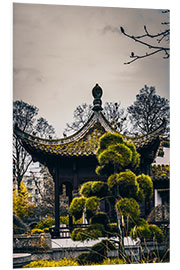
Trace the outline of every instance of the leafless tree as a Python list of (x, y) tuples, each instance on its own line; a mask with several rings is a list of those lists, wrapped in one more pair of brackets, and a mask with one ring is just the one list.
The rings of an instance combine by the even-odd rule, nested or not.
[[(165, 21), (167, 22), (162, 22), (161, 25), (165, 27), (165, 29), (156, 33), (150, 33), (146, 25), (144, 27), (144, 32), (143, 34), (134, 36), (133, 34), (129, 34), (125, 31), (123, 27), (120, 27), (121, 33), (128, 38), (132, 40), (141, 45), (147, 49), (147, 52), (141, 55), (134, 53), (136, 52), (131, 52), (130, 55), (131, 60), (123, 64), (130, 64), (140, 59), (146, 58), (155, 54), (163, 53), (163, 58), (167, 60), (170, 56), (170, 46), (169, 48), (170, 32), (169, 21)], [(162, 11), (163, 14), (167, 14), (171, 11), (167, 10)]]

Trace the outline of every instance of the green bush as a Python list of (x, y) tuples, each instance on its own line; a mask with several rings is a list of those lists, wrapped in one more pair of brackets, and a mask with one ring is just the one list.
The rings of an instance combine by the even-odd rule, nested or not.
[(107, 259), (108, 251), (113, 250), (117, 249), (116, 248), (109, 240), (102, 240), (101, 242), (96, 244), (93, 246), (92, 247), (87, 255), (86, 260), (86, 262), (91, 263), (98, 263), (103, 262), (103, 260)]
[(97, 151), (97, 155), (98, 155), (110, 145), (115, 144), (122, 143), (124, 142), (123, 137), (123, 136), (117, 133), (106, 133), (102, 136), (101, 137), (99, 141), (99, 147)]
[(31, 234), (39, 234), (44, 233), (44, 229), (41, 229), (35, 228), (31, 230)]
[(87, 260), (89, 252), (83, 252), (79, 255), (78, 256), (76, 259), (79, 265), (88, 265), (88, 258)]
[(164, 235), (162, 231), (158, 226), (154, 225), (149, 225), (149, 229), (150, 229), (152, 236), (150, 236), (158, 242), (162, 242), (164, 239)]
[(86, 199), (82, 197), (75, 197), (72, 201), (70, 206), (69, 211), (72, 216), (74, 216), (75, 220), (77, 220), (81, 218), (83, 213), (84, 208)]
[(126, 142), (126, 144), (130, 149), (132, 152), (132, 159), (131, 164), (132, 168), (136, 169), (137, 168), (139, 167), (140, 161), (140, 155), (137, 151), (135, 145), (131, 142)]
[(130, 216), (132, 218), (137, 218), (135, 217), (139, 216), (140, 212), (139, 205), (135, 199), (131, 198), (123, 198), (121, 199), (116, 203), (116, 207), (122, 217), (123, 214), (125, 217)]
[(147, 225), (143, 225), (135, 227), (131, 230), (130, 235), (133, 239), (140, 238), (142, 241), (143, 239), (147, 240), (151, 239), (151, 232), (149, 228), (149, 227), (148, 223)]
[(71, 239), (75, 241), (83, 241), (91, 239), (97, 239), (104, 236), (104, 226), (101, 224), (91, 224), (93, 225), (89, 225), (87, 228), (81, 229), (83, 228), (75, 228), (71, 234)]
[(136, 177), (137, 181), (139, 184), (140, 189), (139, 192), (139, 197), (141, 200), (141, 201), (145, 199), (145, 198), (149, 198), (152, 197), (153, 193), (153, 183), (151, 179), (148, 175), (140, 174), (142, 175), (140, 175)]
[(72, 259), (69, 259), (65, 258), (59, 261), (51, 260), (47, 261), (49, 260), (46, 260), (32, 261), (32, 262), (22, 267), (25, 268), (34, 268), (39, 267), (37, 268), (46, 267), (50, 267), (71, 266), (78, 266), (78, 262), (76, 260)]
[(94, 196), (96, 196), (100, 198), (102, 198), (106, 196), (107, 196), (108, 192), (108, 187), (107, 183), (106, 183), (102, 181), (96, 181), (92, 183), (91, 190)]
[(124, 171), (126, 172), (122, 172), (118, 174), (116, 179), (117, 183), (119, 186), (119, 190), (120, 196), (125, 197), (131, 198), (136, 198), (139, 190), (139, 185), (136, 179), (136, 175), (131, 171), (129, 170)]
[(93, 195), (91, 189), (91, 187), (93, 183), (94, 182), (90, 181), (85, 183), (84, 183), (81, 188), (80, 190), (80, 194), (84, 196), (85, 197), (89, 197)]
[(119, 231), (118, 228), (117, 223), (112, 223), (108, 224), (106, 229), (107, 233), (107, 236), (110, 237), (118, 235)]
[(34, 227), (37, 229), (41, 229), (48, 228), (52, 227), (55, 223), (55, 220), (51, 217), (46, 217), (48, 218), (44, 218)]
[(158, 226), (154, 225), (151, 225), (147, 224), (145, 225), (141, 225), (133, 228), (130, 233), (131, 237), (134, 239), (138, 237), (142, 240), (145, 239), (146, 241), (150, 240), (152, 241), (154, 240), (158, 242), (162, 242), (164, 238), (163, 232), (162, 231)]
[(94, 211), (98, 209), (100, 205), (100, 201), (99, 198), (98, 198), (94, 196), (87, 198), (85, 204), (86, 209), (89, 210)]
[(116, 173), (111, 175), (110, 175), (107, 180), (107, 183), (110, 189), (112, 189), (117, 183), (117, 178), (118, 174)]
[(105, 212), (97, 212), (95, 215), (94, 214), (90, 220), (90, 224), (103, 224), (105, 226), (107, 225), (109, 221), (108, 216)]

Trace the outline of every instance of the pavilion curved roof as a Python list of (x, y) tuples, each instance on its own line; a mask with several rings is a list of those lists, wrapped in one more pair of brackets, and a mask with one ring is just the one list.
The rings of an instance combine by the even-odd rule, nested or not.
[[(70, 156), (88, 156), (95, 155), (97, 150), (100, 137), (106, 132), (110, 132), (114, 133), (117, 132), (111, 125), (105, 117), (102, 112), (101, 104), (99, 96), (101, 97), (102, 93), (100, 95), (94, 91), (97, 94), (93, 94), (94, 98), (94, 102), (93, 113), (87, 122), (79, 131), (72, 135), (64, 138), (58, 139), (46, 139), (37, 137), (22, 131), (15, 125), (14, 131), (22, 143), (24, 147), (30, 154), (34, 153), (38, 153), (47, 155)], [(159, 128), (150, 133), (146, 135), (133, 137), (127, 136), (123, 136), (125, 140), (131, 140), (136, 146), (137, 150), (141, 151), (151, 146), (155, 141), (159, 140), (159, 136), (164, 128), (164, 123)], [(97, 87), (101, 88), (97, 84), (93, 89)]]

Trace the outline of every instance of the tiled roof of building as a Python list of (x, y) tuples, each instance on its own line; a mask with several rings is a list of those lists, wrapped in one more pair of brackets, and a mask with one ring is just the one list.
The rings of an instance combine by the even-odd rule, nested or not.
[(169, 180), (170, 174), (170, 166), (168, 165), (153, 165), (151, 169), (151, 176), (153, 180), (157, 180), (160, 181), (165, 180)]
[[(14, 130), (15, 133), (19, 138), (27, 151), (34, 152), (39, 152), (43, 154), (57, 155), (64, 156), (86, 156), (95, 155), (98, 147), (99, 139), (105, 132), (117, 132), (111, 125), (105, 117), (102, 112), (101, 102), (100, 98), (102, 94), (98, 85), (97, 85), (92, 89), (94, 90), (93, 95), (95, 99), (93, 103), (94, 104), (93, 111), (94, 111), (90, 118), (84, 126), (77, 132), (71, 136), (60, 139), (43, 139), (26, 133), (22, 131), (16, 126)], [(131, 140), (135, 145), (137, 149), (145, 149), (152, 145), (154, 141), (158, 138), (163, 127), (164, 129), (163, 125), (153, 132), (147, 135), (134, 137), (123, 136), (125, 140)]]

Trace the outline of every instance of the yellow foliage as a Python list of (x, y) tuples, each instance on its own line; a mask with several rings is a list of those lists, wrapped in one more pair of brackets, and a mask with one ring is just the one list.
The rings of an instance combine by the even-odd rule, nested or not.
[(21, 182), (20, 186), (20, 190), (18, 193), (17, 189), (14, 189), (13, 192), (13, 214), (21, 218), (25, 218), (33, 214), (33, 210), (34, 210), (35, 206), (34, 204), (30, 202), (31, 197), (28, 193), (28, 192), (27, 188), (23, 182)]

